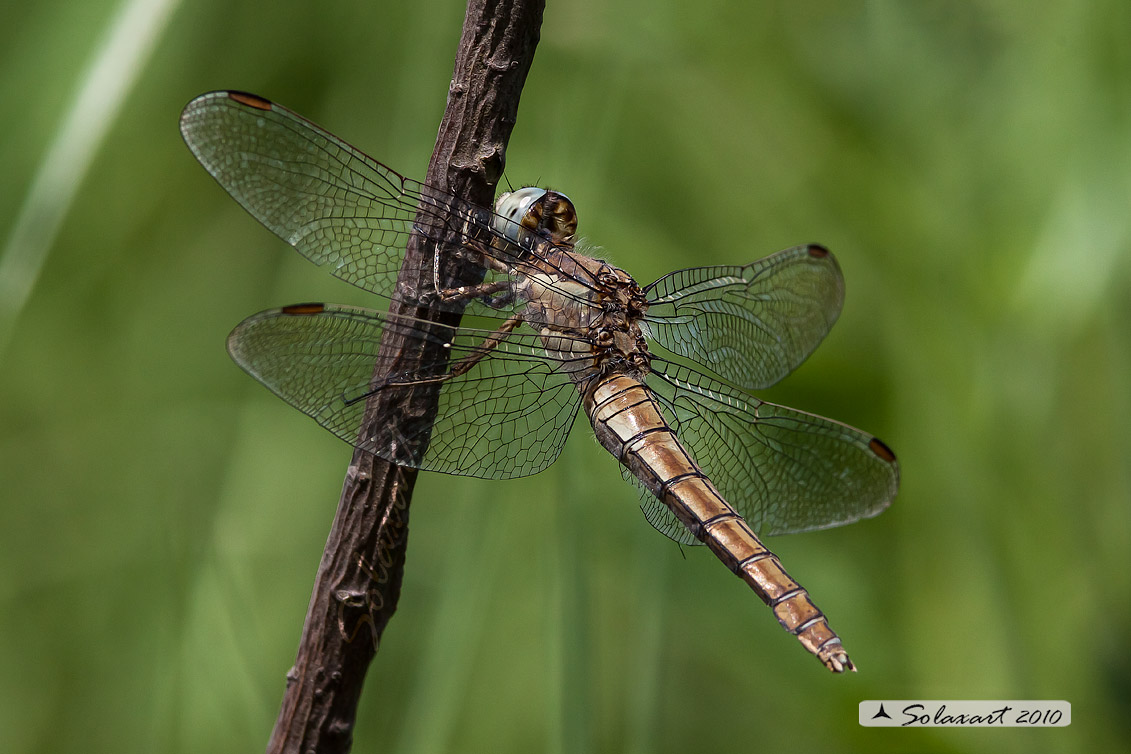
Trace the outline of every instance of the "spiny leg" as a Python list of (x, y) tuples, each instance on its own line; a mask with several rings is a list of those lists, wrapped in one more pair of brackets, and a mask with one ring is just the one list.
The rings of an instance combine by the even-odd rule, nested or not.
[(497, 308), (514, 300), (513, 287), (513, 282), (509, 280), (502, 281), (486, 282), (471, 286), (465, 286), (440, 290), (439, 295), (441, 300), (445, 302), (484, 298), (497, 293), (503, 293), (503, 296), (496, 297), (486, 302), (489, 307)]
[(498, 329), (484, 340), (472, 353), (453, 363), (447, 375), (443, 375), (444, 379), (454, 378), (467, 372), (499, 345), (523, 320), (522, 314), (516, 314), (507, 319)]
[(389, 387), (405, 387), (418, 385), (442, 383), (466, 373), (487, 356), (516, 328), (523, 322), (522, 314), (516, 314), (507, 319), (497, 330), (487, 337), (465, 357), (451, 363), (449, 371), (441, 375), (402, 381), (394, 379), (384, 381), (361, 394), (344, 399), (344, 403), (348, 405), (365, 400), (380, 390)]
[[(443, 301), (453, 301), (480, 298), (504, 291), (504, 296), (487, 303), (494, 308), (497, 308), (513, 300), (512, 282), (508, 280), (482, 283), (476, 285), (453, 288), (442, 288), (440, 284), (440, 268), (441, 252), (438, 247), (433, 257), (433, 277), (434, 289)], [(464, 249), (469, 250), (478, 256), (479, 264), (485, 268), (505, 273), (513, 272), (505, 265), (487, 253), (487, 246), (474, 240), (469, 240), (464, 243)]]

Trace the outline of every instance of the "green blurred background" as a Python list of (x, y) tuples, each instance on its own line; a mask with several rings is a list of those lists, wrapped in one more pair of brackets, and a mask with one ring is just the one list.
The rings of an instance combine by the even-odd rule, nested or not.
[[(766, 608), (703, 549), (682, 552), (648, 526), (613, 462), (580, 430), (552, 470), (530, 479), (493, 483), (423, 474), (415, 492), (404, 595), (371, 671), (357, 724), (356, 752), (1115, 751), (1131, 737), (1131, 273), (1131, 6), (1121, 1), (816, 3), (551, 1), (509, 151), (508, 179), (559, 187), (577, 202), (584, 233), (644, 282), (676, 267), (749, 261), (796, 242), (821, 241), (838, 254), (849, 290), (840, 323), (808, 363), (766, 397), (867, 428), (889, 442), (902, 459), (903, 489), (887, 514), (854, 527), (769, 541), (840, 631), (861, 672), (834, 678), (780, 629)], [(120, 13), (114, 2), (8, 4), (0, 37), (0, 235), (12, 260), (15, 227), (25, 217), (17, 247), (43, 250), (41, 273), (0, 279), (0, 740), (4, 752), (260, 752), (277, 711), (350, 451), (230, 364), (223, 341), (233, 324), (259, 309), (312, 299), (368, 304), (364, 294), (316, 270), (245, 214), (192, 159), (177, 133), (178, 111), (194, 95), (215, 88), (248, 89), (290, 106), (403, 172), (423, 176), (442, 111), (464, 7), (458, 2), (188, 2), (169, 7), (149, 50), (130, 60), (142, 32), (105, 42)], [(857, 726), (857, 702), (872, 699), (1069, 699), (1072, 727), (1041, 730), (872, 730)], [(82, 110), (71, 131), (61, 130), (82, 90), (107, 102), (106, 80), (124, 86), (120, 111)], [(127, 65), (84, 85), (101, 50)], [(94, 134), (89, 168), (67, 150), (81, 134)], [(63, 169), (40, 184), (51, 153)]]

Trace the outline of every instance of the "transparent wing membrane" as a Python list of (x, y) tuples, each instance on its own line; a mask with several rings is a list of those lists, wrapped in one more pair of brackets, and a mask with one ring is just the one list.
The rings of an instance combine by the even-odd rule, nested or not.
[[(728, 502), (745, 518), (752, 528), (766, 534), (785, 534), (834, 527), (877, 515), (889, 505), (898, 489), (899, 469), (892, 452), (873, 436), (832, 420), (758, 400), (681, 365), (660, 362), (648, 381), (677, 435)], [(666, 507), (645, 498), (642, 504), (649, 521), (669, 537), (688, 544), (694, 541)]]
[[(491, 349), (489, 356), (476, 360), (493, 331), (439, 326), (358, 308), (332, 305), (305, 305), (266, 311), (244, 320), (229, 336), (229, 350), (234, 360), (271, 390), (346, 442), (390, 461), (427, 470), (487, 478), (511, 478), (537, 473), (552, 463), (559, 454), (575, 416), (580, 397), (562, 367), (542, 354), (533, 333), (513, 332)], [(439, 409), (434, 421), (396, 426), (378, 422), (362, 435), (367, 400), (373, 395), (439, 385)], [(412, 341), (438, 346), (449, 357), (428, 362), (411, 374), (393, 374), (376, 380), (373, 373), (384, 331), (393, 330)], [(461, 375), (456, 365), (471, 359), (474, 364)], [(427, 444), (423, 457), (414, 457), (412, 449)]]
[[(534, 246), (549, 244), (514, 222), (434, 188), (405, 177), (286, 108), (249, 94), (219, 91), (199, 96), (186, 106), (179, 121), (182, 135), (192, 152), (219, 184), (257, 220), (317, 265), (328, 267), (334, 276), (386, 298), (390, 297), (409, 237), (414, 229), (431, 240), (452, 244), (459, 251), (489, 254), (507, 264), (522, 267)], [(478, 283), (478, 277), (456, 282), (455, 286)]]
[(646, 317), (651, 335), (664, 349), (705, 366), (720, 377), (746, 389), (761, 389), (776, 383), (801, 364), (827, 334), (840, 313), (844, 292), (842, 275), (833, 255), (820, 246), (806, 245), (787, 249), (746, 266), (706, 267), (674, 271), (644, 289), (650, 305)]
[[(514, 203), (506, 217), (406, 178), (305, 119), (258, 96), (216, 91), (191, 101), (181, 116), (181, 134), (200, 163), (248, 212), (303, 255), (349, 283), (389, 298), (410, 236), (419, 233), (472, 264), (459, 304), (487, 325), (456, 328), (352, 307), (312, 304), (267, 311), (246, 319), (228, 337), (231, 357), (266, 386), (345, 441), (395, 463), (472, 477), (507, 478), (537, 473), (553, 462), (561, 450), (580, 404), (578, 385), (598, 376), (593, 353), (623, 341), (624, 331), (598, 333), (602, 312), (626, 311), (596, 280), (615, 274), (572, 249), (577, 215), (555, 216), (544, 207), (546, 225), (528, 229)], [(701, 267), (673, 272), (644, 289), (646, 335), (678, 360), (695, 362), (740, 391), (685, 365), (654, 356), (648, 383), (678, 436), (726, 499), (757, 529), (770, 534), (825, 528), (876, 515), (890, 503), (898, 485), (899, 467), (888, 448), (866, 433), (821, 417), (759, 401), (743, 391), (774, 385), (805, 360), (836, 322), (844, 298), (843, 280), (835, 258), (823, 247), (804, 244), (744, 266)], [(427, 390), (438, 391), (438, 412), (391, 425), (366, 415), (374, 407)], [(373, 376), (384, 336), (402, 337), (415, 352), (429, 354), (412, 373)], [(694, 543), (690, 534), (659, 501), (646, 494), (642, 505), (650, 522), (678, 542)]]

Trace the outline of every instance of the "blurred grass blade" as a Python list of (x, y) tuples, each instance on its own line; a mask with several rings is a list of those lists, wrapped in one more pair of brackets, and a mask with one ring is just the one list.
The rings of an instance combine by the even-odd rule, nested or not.
[[(1106, 302), (1111, 288), (1124, 276), (1119, 267), (1125, 263), (1124, 254), (1131, 242), (1131, 221), (1127, 214), (1126, 202), (1131, 193), (1131, 184), (1123, 170), (1106, 170), (1102, 162), (1067, 179), (1053, 201), (1016, 285), (1012, 302), (1019, 322), (1026, 322), (1036, 332), (1061, 338), (1077, 334)], [(1110, 160), (1115, 164), (1126, 164), (1117, 153), (1103, 155), (1103, 162)]]
[(76, 91), (71, 108), (66, 114), (41, 163), (0, 255), (0, 354), (5, 350), (17, 319), (32, 292), (60, 226), (89, 167), (110, 126), (116, 118), (126, 94), (133, 87), (179, 0), (126, 0), (113, 20), (90, 62)]
[(488, 604), (493, 586), (497, 584), (514, 530), (505, 516), (487, 526), (489, 517), (483, 515), (484, 500), (457, 506), (463, 536), (453, 539), (446, 553), (443, 571), (448, 574), (442, 585), (419, 669), (413, 674), (414, 682), (405, 692), (408, 698), (404, 708), (411, 713), (405, 717), (399, 740), (393, 750), (399, 754), (426, 754), (460, 749), (453, 745), (461, 716), (466, 708), (466, 692), (475, 669), (475, 660), (487, 631)]

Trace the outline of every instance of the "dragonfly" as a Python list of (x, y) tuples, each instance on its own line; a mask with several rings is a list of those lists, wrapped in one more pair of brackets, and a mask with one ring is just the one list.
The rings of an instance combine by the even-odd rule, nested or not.
[[(775, 384), (802, 363), (827, 334), (842, 310), (843, 276), (833, 254), (817, 243), (795, 246), (746, 265), (697, 267), (672, 272), (644, 287), (577, 240), (577, 211), (565, 194), (533, 186), (502, 194), (489, 209), (403, 176), (301, 116), (255, 94), (218, 90), (193, 99), (183, 110), (179, 128), (193, 155), (232, 197), (272, 232), (333, 275), (388, 300), (394, 294), (404, 249), (413, 233), (442, 244), (472, 271), (453, 285), (441, 279), (438, 250), (432, 284), (410, 294), (463, 315), (458, 326), (421, 321), (407, 315), (334, 304), (302, 304), (264, 311), (241, 322), (228, 337), (228, 353), (254, 378), (344, 441), (397, 465), (482, 478), (501, 479), (537, 474), (556, 460), (581, 409), (602, 446), (617, 459), (626, 478), (638, 486), (645, 518), (658, 530), (680, 544), (704, 544), (770, 607), (781, 626), (834, 673), (857, 669), (825, 615), (759, 537), (824, 529), (875, 516), (890, 506), (899, 486), (899, 467), (893, 450), (873, 435), (832, 420), (760, 400), (751, 393)], [(362, 420), (372, 399), (420, 387), (439, 389), (435, 417), (394, 427)], [(382, 374), (374, 370), (383, 337), (391, 333), (433, 355), (409, 372)]]

